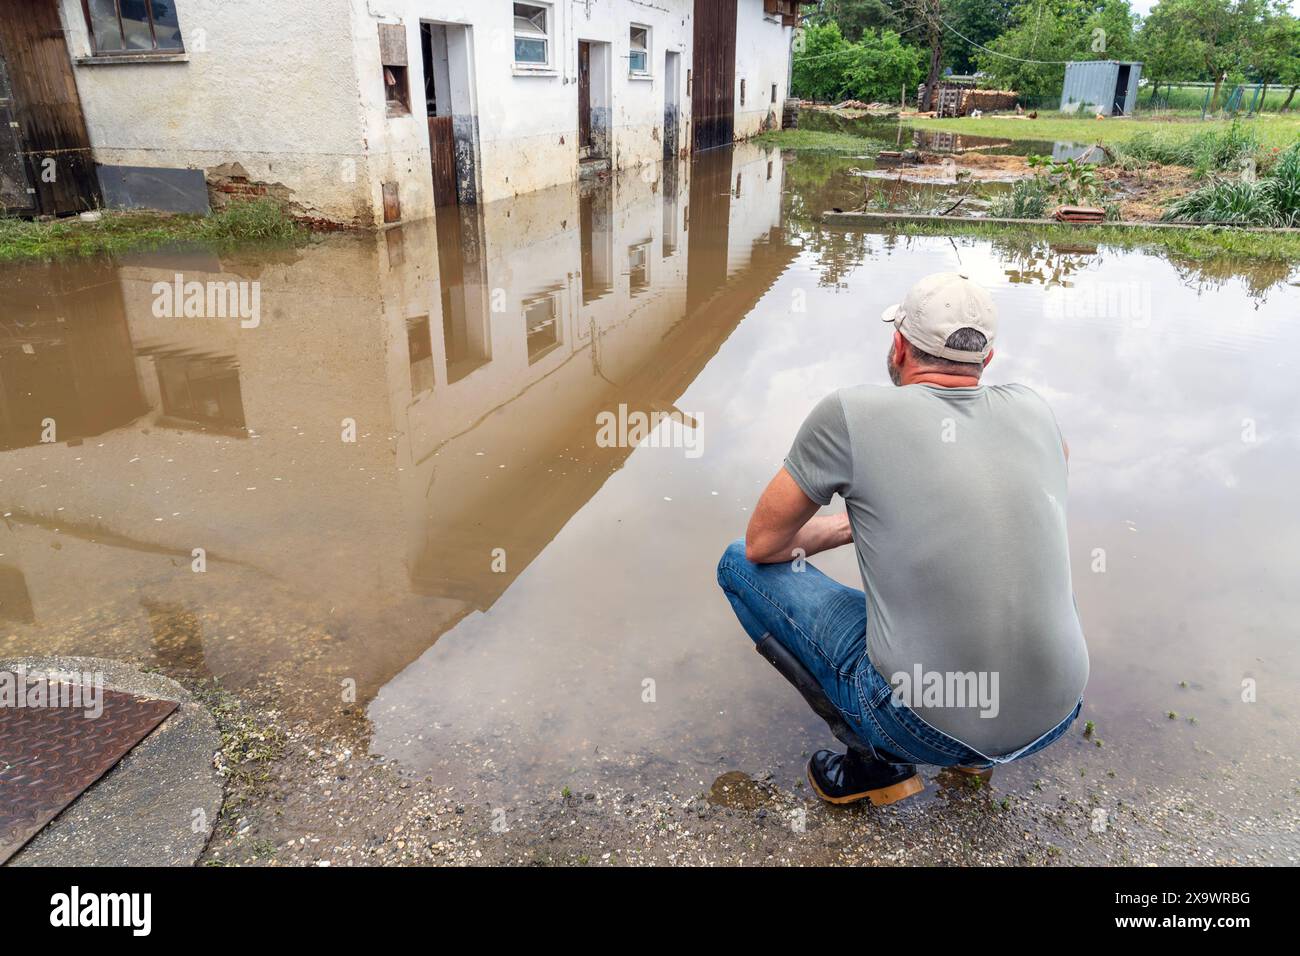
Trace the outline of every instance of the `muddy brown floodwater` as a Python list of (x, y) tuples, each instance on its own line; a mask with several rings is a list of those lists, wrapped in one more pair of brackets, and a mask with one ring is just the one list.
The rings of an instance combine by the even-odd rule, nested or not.
[[(881, 310), (923, 274), (960, 267), (994, 291), (1003, 326), (989, 381), (1025, 381), (1051, 400), (1072, 450), (1070, 527), (1074, 581), (1093, 666), (1082, 720), (1057, 746), (1005, 771), (1006, 789), (1028, 788), (1045, 768), (1067, 759), (1140, 799), (1147, 786), (1173, 786), (1212, 807), (1257, 814), (1254, 841), (1294, 848), (1300, 556), (1300, 438), (1292, 357), (1300, 347), (1300, 290), (1292, 269), (1182, 263), (1149, 253), (828, 230), (812, 221), (828, 182), (817, 162), (748, 145), (588, 188), (561, 187), (368, 237), (333, 237), (291, 253), (220, 256), (193, 248), (69, 263), (4, 266), (0, 357), (0, 653), (110, 655), (274, 700), (286, 718), (324, 726), (349, 710), (364, 712), (370, 751), (477, 800), (515, 799), (606, 782), (696, 794), (736, 769), (794, 785), (807, 752), (830, 739), (799, 698), (754, 651), (715, 584), (714, 569), (812, 404), (836, 385), (886, 381)], [(158, 316), (156, 285), (183, 281), (257, 283), (259, 320)], [(600, 414), (679, 413), (638, 447), (598, 441)], [(845, 548), (814, 562), (856, 585), (853, 555)]]

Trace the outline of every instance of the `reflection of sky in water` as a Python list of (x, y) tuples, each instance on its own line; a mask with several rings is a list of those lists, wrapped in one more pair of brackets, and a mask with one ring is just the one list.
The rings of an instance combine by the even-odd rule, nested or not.
[[(1092, 657), (1088, 708), (1122, 777), (1154, 764), (1166, 778), (1184, 783), (1197, 773), (1207, 747), (1225, 760), (1260, 758), (1250, 771), (1272, 782), (1283, 772), (1269, 750), (1292, 733), (1296, 687), (1294, 570), (1300, 546), (1290, 495), (1297, 464), (1291, 378), (1282, 372), (1282, 356), (1300, 340), (1293, 323), (1300, 297), (1294, 286), (1275, 286), (1260, 300), (1238, 279), (1197, 291), (1164, 259), (1134, 252), (1076, 256), (1067, 289), (1007, 278), (1025, 268), (979, 240), (901, 239), (887, 252), (880, 237), (866, 237), (873, 253), (831, 287), (819, 283), (822, 260), (804, 252), (777, 281), (675, 404), (702, 420), (704, 456), (690, 461), (680, 450), (642, 448), (609, 480), (486, 614), (468, 618), (385, 688), (369, 711), (377, 726), (376, 748), (418, 765), (441, 766), (444, 745), (461, 746), (466, 728), (486, 728), (488, 753), (556, 768), (637, 767), (652, 753), (688, 760), (681, 783), (689, 788), (729, 768), (798, 774), (802, 754), (826, 735), (792, 691), (754, 654), (713, 582), (713, 564), (726, 541), (741, 534), (752, 504), (812, 403), (838, 384), (887, 382), (884, 359), (890, 331), (878, 313), (926, 273), (959, 266), (994, 292), (1003, 324), (988, 382), (1023, 380), (1050, 398), (1071, 448), (1071, 533), (1075, 583)], [(1131, 286), (1138, 311), (1122, 316), (1080, 314), (1093, 283)], [(843, 581), (857, 583), (851, 552), (844, 548), (814, 562)], [(1242, 677), (1260, 678), (1259, 703), (1237, 702)], [(492, 762), (479, 777), (488, 788), (515, 775)], [(1256, 421), (1258, 442), (1242, 442), (1244, 419)], [(645, 678), (655, 680), (657, 703), (640, 700)], [(1105, 549), (1107, 571), (1092, 573), (1096, 548)], [(1166, 719), (1169, 710), (1199, 718), (1196, 725)], [(790, 313), (800, 295), (806, 311)]]

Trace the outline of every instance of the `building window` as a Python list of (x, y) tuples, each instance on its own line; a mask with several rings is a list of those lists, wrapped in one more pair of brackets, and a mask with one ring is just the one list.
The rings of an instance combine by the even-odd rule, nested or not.
[(91, 36), (93, 51), (98, 55), (110, 55), (152, 53), (183, 53), (183, 45), (174, 0), (86, 0), (83, 6)]
[(409, 83), (405, 28), (401, 24), (379, 24), (380, 56), (388, 115), (401, 115), (410, 113)]
[(517, 64), (532, 67), (545, 67), (550, 64), (548, 23), (550, 7), (526, 3), (514, 3), (514, 59)]
[(746, 80), (741, 78), (739, 85), (739, 105), (744, 107), (746, 95)]
[(649, 27), (634, 25), (630, 29), (630, 40), (629, 73), (633, 75), (645, 76), (649, 74)]
[(777, 84), (772, 82), (771, 87), (771, 102), (775, 103), (777, 99)]

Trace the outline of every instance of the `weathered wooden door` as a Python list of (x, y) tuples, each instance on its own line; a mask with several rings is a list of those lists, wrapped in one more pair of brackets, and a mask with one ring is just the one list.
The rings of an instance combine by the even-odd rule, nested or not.
[(590, 52), (590, 44), (585, 41), (579, 41), (578, 48), (578, 110), (579, 148), (588, 150), (592, 147), (591, 126)]
[(453, 120), (452, 116), (429, 116), (428, 120), (435, 204), (440, 206), (455, 205), (458, 199)]
[(3, 55), (0, 50), (0, 215), (30, 214), (35, 212), (36, 195), (28, 180), (26, 165), (14, 113), (14, 106)]
[[(56, 0), (0, 0), (0, 57), (5, 61), (12, 100), (10, 105), (29, 184), (35, 191), (37, 211), (47, 214), (63, 214), (95, 208), (101, 203), (98, 179)], [(0, 166), (8, 165), (0, 158)]]
[(737, 0), (696, 0), (694, 8), (692, 106), (693, 148), (699, 151), (733, 143), (734, 119)]

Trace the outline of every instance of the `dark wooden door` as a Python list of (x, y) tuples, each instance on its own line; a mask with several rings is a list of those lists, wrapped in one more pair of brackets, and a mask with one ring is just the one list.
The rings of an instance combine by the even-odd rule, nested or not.
[(592, 145), (591, 128), (590, 65), (590, 44), (585, 41), (579, 41), (578, 48), (578, 113), (579, 145), (580, 149), (590, 149)]
[(693, 146), (698, 151), (733, 143), (734, 120), (736, 28), (737, 24), (737, 0), (696, 0), (694, 10), (692, 104)]
[(0, 50), (0, 215), (11, 214), (35, 214), (36, 195), (28, 180), (25, 157), (14, 116), (14, 104), (8, 81), (6, 65)]
[(453, 205), (457, 203), (457, 185), (453, 120), (452, 116), (429, 116), (428, 122), (431, 152), (434, 196), (436, 205)]
[(5, 60), (12, 97), (11, 109), (30, 185), (36, 190), (36, 206), (42, 214), (62, 214), (87, 210), (101, 205), (98, 179), (56, 0), (0, 0), (0, 56)]

